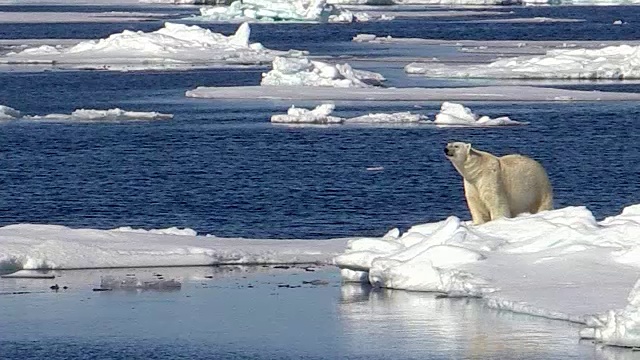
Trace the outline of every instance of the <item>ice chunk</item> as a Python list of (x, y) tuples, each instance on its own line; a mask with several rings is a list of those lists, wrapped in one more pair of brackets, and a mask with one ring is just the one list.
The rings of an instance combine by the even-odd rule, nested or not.
[(504, 116), (493, 119), (487, 116), (479, 117), (468, 108), (458, 103), (447, 102), (443, 102), (440, 111), (435, 118), (434, 123), (440, 125), (476, 126), (490, 126), (513, 125), (521, 125), (528, 124), (525, 122), (520, 122), (512, 120), (508, 117)]
[(101, 276), (100, 288), (114, 290), (118, 289), (129, 290), (175, 290), (180, 289), (182, 285), (181, 282), (175, 279), (164, 279), (160, 277), (145, 279), (140, 279), (135, 276), (116, 277), (111, 275)]
[(343, 123), (343, 119), (338, 117), (330, 116), (335, 107), (333, 104), (321, 104), (311, 111), (303, 108), (297, 108), (293, 106), (288, 110), (286, 115), (282, 115), (278, 114), (271, 117), (271, 122), (276, 123), (283, 123), (328, 124)]
[(10, 107), (4, 105), (0, 105), (0, 121), (3, 120), (13, 120), (21, 117), (21, 112)]
[(428, 123), (425, 116), (408, 112), (396, 113), (383, 113), (371, 114), (350, 118), (344, 118), (331, 116), (335, 108), (333, 104), (326, 103), (318, 106), (312, 110), (292, 106), (288, 111), (286, 115), (282, 114), (276, 114), (271, 117), (271, 122), (276, 123), (299, 124), (339, 124), (343, 123), (366, 124), (381, 124)]
[(594, 49), (583, 48), (548, 50), (544, 56), (526, 56), (502, 59), (485, 65), (449, 65), (430, 63), (411, 63), (404, 68), (406, 72), (412, 74), (421, 74), (433, 77), (503, 78), (538, 79), (635, 79), (640, 78), (640, 46), (620, 45)]
[(24, 119), (28, 120), (51, 121), (65, 121), (63, 120), (92, 122), (99, 121), (115, 121), (138, 120), (160, 120), (173, 118), (173, 114), (166, 114), (155, 112), (145, 112), (127, 111), (117, 108), (113, 109), (104, 110), (86, 109), (79, 109), (74, 111), (70, 114), (50, 114), (42, 116), (24, 116)]
[(151, 32), (134, 31), (126, 30), (103, 39), (83, 41), (75, 45), (54, 47), (46, 45), (27, 48), (19, 52), (11, 52), (0, 58), (0, 63), (23, 64), (48, 64), (63, 67), (74, 67), (122, 70), (202, 67), (219, 66), (223, 64), (261, 64), (271, 62), (276, 55), (286, 54), (286, 52), (268, 50), (258, 43), (249, 43), (250, 28), (248, 24), (242, 24), (233, 35), (227, 36), (199, 27), (167, 22), (161, 29)]
[(390, 20), (389, 16), (372, 16), (366, 13), (358, 12), (354, 13), (349, 10), (327, 4), (327, 0), (237, 0), (226, 6), (200, 7), (200, 16), (195, 16), (187, 19), (202, 21), (244, 21), (248, 20), (270, 22), (284, 21), (305, 22), (344, 22), (382, 20)]
[(318, 61), (311, 60), (306, 57), (276, 57), (273, 61), (272, 65), (273, 69), (267, 73), (263, 74), (261, 86), (310, 86), (333, 87), (347, 88), (354, 87), (366, 88), (375, 85), (379, 85), (386, 79), (380, 74), (372, 72), (353, 69), (349, 64), (341, 64), (333, 65)]
[(113, 229), (110, 231), (124, 232), (143, 233), (158, 234), (175, 235), (192, 236), (196, 236), (197, 232), (194, 230), (189, 228), (185, 228), (181, 229), (176, 227), (172, 227), (163, 229), (153, 229), (149, 230), (133, 228), (128, 226), (124, 226), (126, 227), (121, 227)]

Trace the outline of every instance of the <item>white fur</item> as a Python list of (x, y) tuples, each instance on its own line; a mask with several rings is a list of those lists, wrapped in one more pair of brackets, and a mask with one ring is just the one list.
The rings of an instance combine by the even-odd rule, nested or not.
[(474, 224), (480, 224), (503, 217), (510, 218), (522, 213), (535, 213), (553, 208), (553, 201), (552, 188), (545, 170), (540, 163), (530, 158), (520, 155), (508, 155), (501, 157), (497, 157), (487, 152), (480, 151), (472, 148), (471, 144), (459, 142), (448, 143), (445, 152), (447, 156), (464, 180), (465, 195)]

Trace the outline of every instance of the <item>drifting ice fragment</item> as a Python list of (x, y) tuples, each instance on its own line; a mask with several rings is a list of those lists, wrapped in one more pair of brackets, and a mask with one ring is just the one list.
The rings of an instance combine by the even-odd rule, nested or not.
[(108, 275), (101, 277), (101, 283), (100, 285), (102, 289), (129, 289), (152, 290), (175, 290), (181, 288), (181, 282), (174, 279), (167, 280), (159, 278), (155, 279), (143, 280), (139, 279), (135, 276), (128, 276), (120, 278)]

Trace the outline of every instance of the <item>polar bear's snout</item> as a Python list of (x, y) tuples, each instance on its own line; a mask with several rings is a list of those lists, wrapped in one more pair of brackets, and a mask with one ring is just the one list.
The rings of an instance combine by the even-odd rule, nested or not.
[(448, 147), (447, 145), (444, 149), (444, 152), (446, 156), (452, 156), (454, 155), (454, 151), (448, 148)]

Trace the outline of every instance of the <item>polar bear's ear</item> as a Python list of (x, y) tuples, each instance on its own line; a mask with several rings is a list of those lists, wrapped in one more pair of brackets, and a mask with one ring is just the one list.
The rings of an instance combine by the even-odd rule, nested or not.
[(470, 154), (472, 150), (471, 145), (470, 143), (466, 143), (465, 142), (464, 147), (466, 151), (467, 156), (468, 155)]
[(469, 143), (465, 144), (465, 147), (467, 151), (467, 156), (473, 156), (480, 155), (476, 150), (471, 147), (471, 144), (467, 144)]

